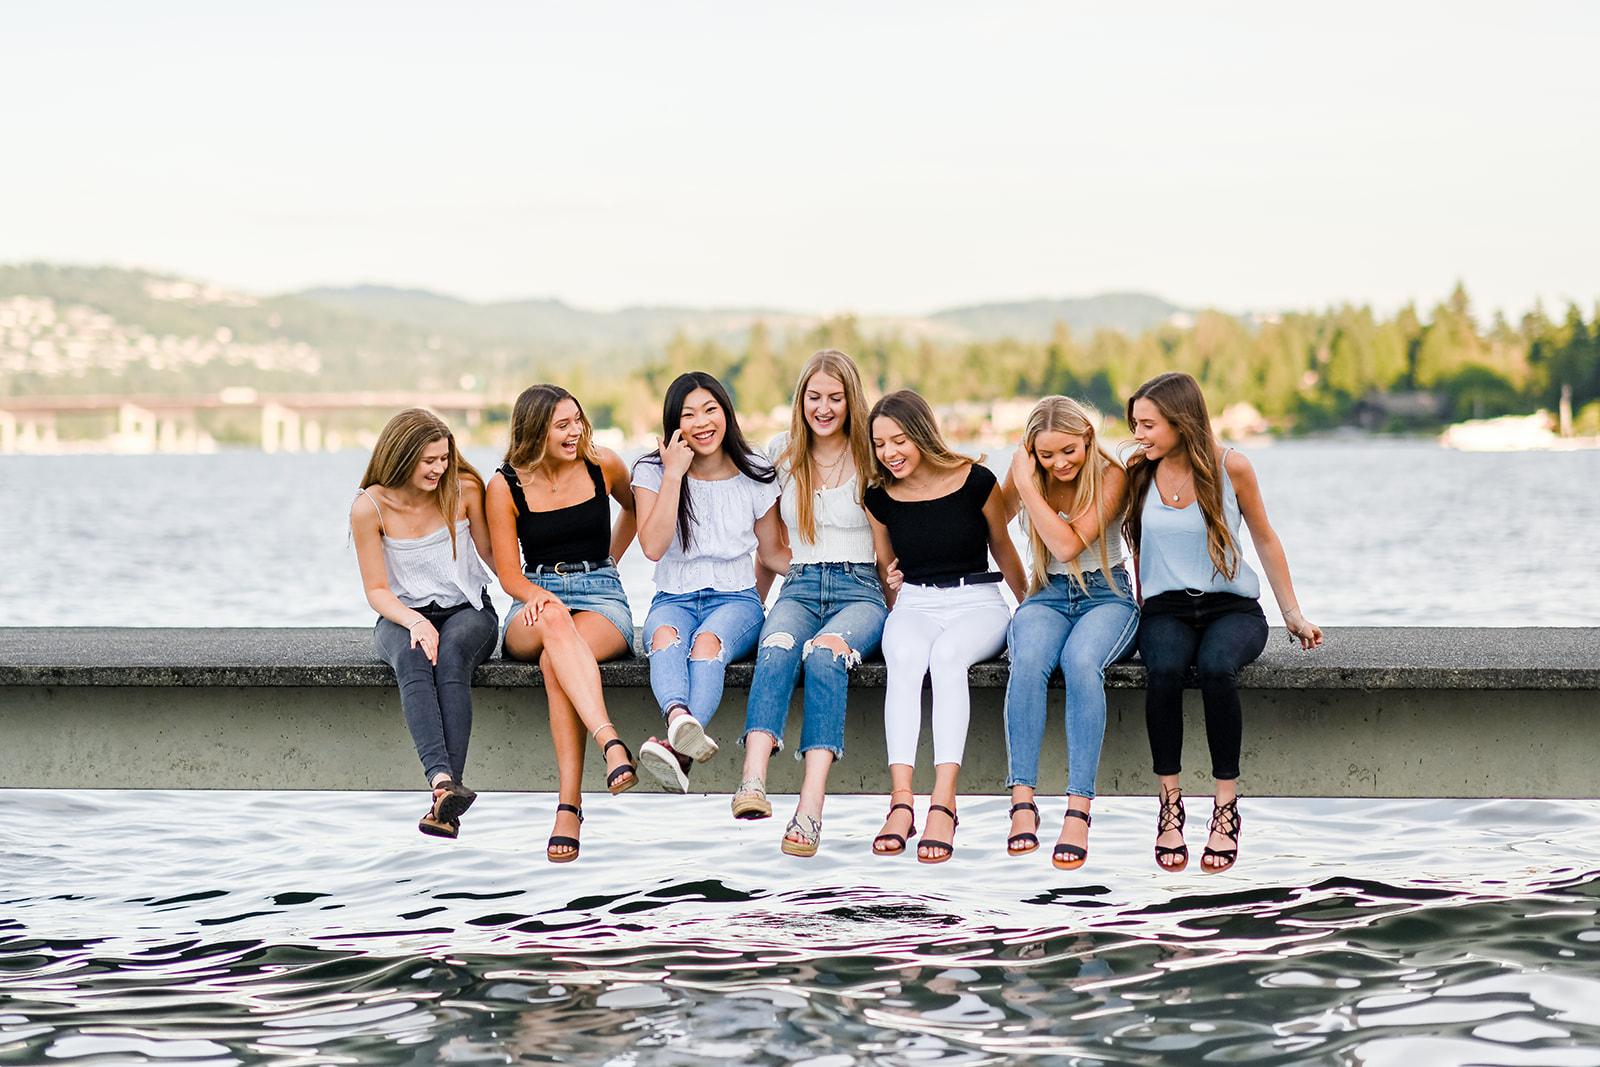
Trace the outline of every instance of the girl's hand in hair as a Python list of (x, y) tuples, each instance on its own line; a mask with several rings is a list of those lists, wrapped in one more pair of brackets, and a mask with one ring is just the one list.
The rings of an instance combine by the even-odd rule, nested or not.
[(1019, 489), (1024, 485), (1032, 485), (1035, 461), (1032, 450), (1027, 447), (1025, 443), (1019, 443), (1011, 458), (1010, 469), (1010, 481)]
[(670, 439), (660, 444), (660, 451), (665, 475), (680, 479), (686, 475), (694, 457), (694, 453), (680, 430), (674, 430)]

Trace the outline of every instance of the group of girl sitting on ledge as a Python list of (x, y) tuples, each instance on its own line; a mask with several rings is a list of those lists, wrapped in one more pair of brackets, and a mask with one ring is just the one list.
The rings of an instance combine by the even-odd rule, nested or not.
[[(463, 782), (471, 719), (470, 677), (500, 638), (505, 657), (538, 662), (544, 675), (560, 792), (547, 858), (561, 863), (578, 857), (583, 763), (588, 736), (600, 745), (608, 791), (618, 795), (647, 774), (670, 791), (687, 792), (691, 768), (719, 751), (708, 730), (722, 699), (725, 663), (756, 653), (744, 728), (744, 771), (731, 808), (738, 819), (771, 816), (764, 780), (771, 755), (782, 748), (792, 691), (804, 672), (803, 785), (780, 844), (785, 854), (811, 856), (819, 849), (827, 771), (842, 756), (848, 673), (880, 648), (887, 668), (884, 720), (891, 786), (889, 813), (871, 849), (883, 857), (907, 851), (916, 832), (912, 777), (922, 724), (922, 681), (931, 675), (934, 785), (914, 852), (922, 863), (942, 863), (955, 851), (957, 783), (969, 721), (968, 667), (1009, 649), (1005, 721), (1012, 807), (1007, 850), (1013, 857), (1037, 850), (1042, 817), (1035, 799), (1049, 677), (1059, 667), (1066, 685), (1067, 807), (1051, 862), (1068, 871), (1084, 864), (1106, 711), (1104, 669), (1137, 647), (1147, 672), (1146, 720), (1159, 794), (1155, 861), (1170, 872), (1188, 865), (1181, 772), (1183, 678), (1193, 666), (1201, 689), (1216, 792), (1202, 869), (1221, 872), (1236, 862), (1241, 823), (1235, 791), (1242, 731), (1236, 672), (1259, 655), (1268, 636), (1257, 577), (1241, 554), (1240, 521), (1246, 524), (1291, 636), (1309, 650), (1323, 634), (1299, 613), (1283, 548), (1269, 523), (1250, 462), (1214, 440), (1200, 387), (1188, 374), (1160, 374), (1128, 399), (1126, 418), (1137, 444), (1125, 465), (1098, 439), (1096, 414), (1070, 398), (1052, 395), (1035, 404), (1004, 480), (948, 447), (928, 403), (910, 390), (887, 394), (869, 409), (857, 367), (845, 353), (827, 349), (810, 357), (797, 380), (790, 428), (760, 453), (746, 442), (726, 389), (709, 373), (684, 373), (666, 390), (660, 446), (632, 466), (596, 443), (579, 401), (557, 385), (533, 385), (516, 400), (505, 463), (486, 480), (461, 455), (446, 423), (420, 408), (398, 413), (380, 434), (350, 516), (379, 653), (395, 670), (405, 717), (434, 796), (419, 830), (452, 839), (476, 794)], [(665, 720), (633, 754), (609, 721), (597, 663), (632, 655), (632, 616), (615, 564), (634, 540), (655, 565), (656, 591), (642, 628), (653, 693)], [(516, 603), (502, 632), (486, 588), (493, 577)], [(1014, 516), (1025, 529), (1031, 557), (1026, 569), (1006, 530)], [(784, 578), (771, 612), (762, 609), (774, 577)], [(998, 589), (1003, 580), (1020, 604), (1012, 613)], [(1130, 545), (1138, 595), (1123, 564)]]

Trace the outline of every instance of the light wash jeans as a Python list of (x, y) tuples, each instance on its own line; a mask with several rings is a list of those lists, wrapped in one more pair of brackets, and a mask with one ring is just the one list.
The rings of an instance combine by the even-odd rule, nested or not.
[(1114, 568), (1115, 588), (1098, 569), (1084, 572), (1086, 589), (1067, 575), (1054, 576), (1050, 584), (1025, 600), (1013, 615), (1008, 636), (1010, 672), (1004, 705), (1009, 772), (1007, 786), (1036, 786), (1046, 715), (1046, 687), (1053, 671), (1060, 666), (1066, 690), (1065, 726), (1068, 749), (1068, 794), (1093, 799), (1107, 713), (1103, 669), (1128, 653), (1136, 637), (1140, 613), (1131, 593), (1125, 569)]
[[(651, 688), (664, 715), (672, 705), (685, 706), (701, 726), (707, 725), (717, 711), (723, 692), (726, 663), (747, 656), (753, 649), (763, 621), (763, 605), (753, 588), (734, 591), (703, 589), (683, 594), (656, 593), (641, 631), (649, 660)], [(721, 652), (713, 659), (691, 659), (694, 640), (702, 633), (713, 633), (721, 643)], [(659, 651), (652, 650), (654, 633), (663, 625), (676, 628), (678, 639)]]
[[(747, 711), (745, 735), (757, 730), (771, 735), (780, 751), (793, 691), (803, 668), (805, 675), (803, 724), (798, 757), (816, 748), (830, 751), (837, 761), (842, 755), (849, 670), (878, 649), (887, 612), (876, 568), (870, 563), (827, 562), (792, 566), (762, 630)], [(843, 656), (812, 644), (821, 635), (841, 636), (851, 653)]]

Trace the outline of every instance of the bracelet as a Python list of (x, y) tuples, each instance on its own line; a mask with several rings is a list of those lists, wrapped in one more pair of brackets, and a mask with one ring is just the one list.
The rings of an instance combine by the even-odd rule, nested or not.
[(427, 622), (426, 617), (420, 617), (408, 627), (408, 632), (413, 630), (420, 624)]
[(1295, 615), (1300, 614), (1299, 609), (1296, 607), (1282, 611), (1282, 616), (1287, 620), (1290, 615)]

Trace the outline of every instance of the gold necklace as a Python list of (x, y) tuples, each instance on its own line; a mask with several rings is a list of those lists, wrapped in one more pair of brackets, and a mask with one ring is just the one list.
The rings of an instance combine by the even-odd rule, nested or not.
[(816, 466), (820, 475), (823, 488), (832, 488), (837, 487), (829, 484), (830, 480), (840, 471), (845, 461), (851, 453), (848, 447), (843, 449), (838, 457), (833, 463), (825, 465), (813, 456), (812, 461)]
[(1181, 493), (1189, 484), (1192, 480), (1193, 476), (1193, 469), (1191, 468), (1189, 475), (1179, 487), (1172, 492), (1171, 497), (1172, 502), (1175, 503), (1179, 500)]

